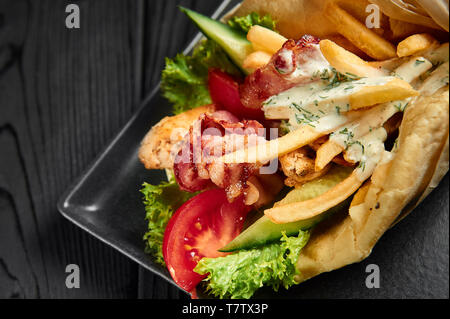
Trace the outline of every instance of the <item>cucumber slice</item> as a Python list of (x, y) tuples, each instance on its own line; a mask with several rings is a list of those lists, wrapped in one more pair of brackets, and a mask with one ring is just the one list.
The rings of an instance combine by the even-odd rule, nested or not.
[(183, 7), (179, 9), (186, 14), (198, 27), (205, 36), (213, 40), (223, 48), (230, 58), (245, 74), (249, 74), (249, 70), (244, 69), (242, 65), (245, 59), (253, 50), (251, 43), (246, 39), (246, 35), (243, 33), (233, 29), (225, 24)]
[[(244, 231), (227, 245), (219, 250), (222, 252), (231, 252), (244, 249), (250, 249), (279, 240), (282, 236), (282, 232), (285, 232), (287, 236), (297, 235), (300, 230), (308, 230), (335, 213), (349, 207), (350, 199), (347, 200), (322, 214), (309, 219), (291, 223), (281, 224), (275, 224), (266, 216), (262, 217)], [(293, 190), (281, 201), (275, 204), (276, 206), (289, 204), (295, 202), (308, 200), (321, 195), (336, 185), (350, 175), (352, 169), (337, 166), (333, 168), (324, 176), (303, 185), (299, 188)]]

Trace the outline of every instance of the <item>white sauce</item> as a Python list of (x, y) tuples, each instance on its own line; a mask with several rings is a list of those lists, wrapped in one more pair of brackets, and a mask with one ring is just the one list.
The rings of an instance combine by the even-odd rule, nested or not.
[(355, 139), (357, 139), (367, 134), (372, 130), (381, 126), (396, 113), (400, 111), (407, 106), (407, 101), (397, 101), (389, 103), (377, 105), (363, 114), (362, 118), (358, 118), (355, 122), (350, 123), (342, 127), (330, 134), (330, 140), (344, 148)]
[(279, 72), (283, 74), (283, 73), (287, 73), (291, 72), (294, 66), (293, 65), (293, 52), (290, 50), (286, 49), (282, 49), (279, 53), (279, 56), (282, 57), (283, 60), (285, 64), (285, 67), (281, 68), (278, 69)]
[(357, 175), (360, 180), (363, 181), (370, 177), (377, 165), (378, 165), (385, 150), (384, 143), (387, 137), (387, 131), (383, 127), (373, 130), (368, 134), (359, 139), (352, 141), (351, 145), (348, 146), (345, 159), (355, 163), (360, 163), (356, 170)]
[(342, 83), (336, 87), (328, 89), (326, 84), (323, 82), (316, 82), (306, 85), (297, 86), (279, 94), (271, 97), (264, 102), (263, 110), (266, 112), (270, 112), (270, 107), (287, 107), (295, 110), (294, 103), (301, 106), (311, 112), (317, 112), (321, 110), (326, 113), (328, 113), (335, 110), (335, 106), (340, 106), (342, 111), (345, 111), (347, 106), (350, 102), (350, 96), (355, 93), (368, 86), (372, 86), (383, 85), (396, 78), (387, 75), (386, 77), (382, 77), (366, 78), (354, 81), (346, 82)]
[(301, 76), (311, 77), (315, 74), (324, 72), (325, 69), (331, 72), (332, 68), (331, 66), (323, 55), (320, 49), (320, 44), (316, 44), (311, 46), (315, 49), (308, 52), (309, 56), (308, 63), (303, 63), (297, 66), (296, 70), (289, 76), (292, 78), (297, 78)]
[[(267, 118), (289, 120), (289, 126), (292, 131), (306, 125), (310, 125), (320, 132), (330, 132), (335, 130), (330, 139), (346, 149), (345, 159), (354, 163), (359, 163), (356, 172), (359, 179), (363, 181), (369, 178), (379, 163), (385, 163), (393, 159), (393, 155), (385, 151), (384, 143), (387, 138), (387, 132), (382, 126), (388, 119), (408, 105), (409, 100), (399, 101), (377, 105), (367, 112), (356, 122), (345, 125), (353, 115), (346, 115), (351, 109), (351, 96), (366, 87), (383, 85), (395, 79), (395, 76), (385, 76), (364, 78), (345, 82), (335, 83), (331, 80), (333, 76), (333, 70), (321, 53), (319, 48), (316, 56), (293, 72), (292, 76), (314, 75), (311, 78), (312, 83), (299, 85), (267, 99), (264, 103), (263, 109)], [(431, 63), (423, 58), (414, 58), (396, 70), (398, 76), (410, 82), (431, 68)], [(438, 87), (430, 78), (428, 87)], [(328, 80), (326, 72), (330, 72)], [(325, 71), (325, 77), (320, 73)]]
[(407, 62), (403, 64), (394, 71), (395, 76), (406, 81), (406, 82), (410, 83), (424, 73), (433, 67), (431, 62), (422, 57), (413, 57)]

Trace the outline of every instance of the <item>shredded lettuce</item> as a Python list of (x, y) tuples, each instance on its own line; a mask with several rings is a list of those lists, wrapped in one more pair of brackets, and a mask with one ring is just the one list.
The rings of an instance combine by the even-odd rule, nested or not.
[(296, 263), (301, 249), (307, 244), (310, 235), (310, 231), (300, 231), (298, 237), (288, 237), (283, 233), (282, 241), (254, 249), (241, 251), (224, 257), (214, 258), (202, 258), (194, 270), (200, 274), (208, 274), (206, 279), (208, 292), (217, 297), (237, 299), (250, 298), (254, 293), (258, 289), (264, 285), (270, 286), (276, 291), (282, 286), (288, 288), (296, 283), (294, 278), (298, 271), (296, 267)]
[(148, 222), (148, 232), (144, 235), (143, 239), (146, 243), (145, 252), (154, 256), (157, 262), (165, 267), (162, 251), (162, 246), (165, 229), (169, 220), (173, 214), (181, 205), (196, 194), (181, 191), (174, 179), (169, 182), (163, 182), (158, 185), (152, 185), (145, 182), (141, 191), (144, 195), (143, 200), (146, 212), (146, 219)]
[(234, 29), (241, 31), (247, 34), (251, 27), (255, 25), (259, 25), (266, 28), (276, 31), (276, 22), (272, 19), (270, 15), (261, 16), (253, 11), (252, 13), (246, 16), (238, 17), (233, 17), (228, 21), (228, 25)]
[(191, 57), (179, 53), (174, 59), (166, 58), (166, 66), (162, 73), (162, 78), (161, 87), (163, 94), (173, 105), (173, 113), (178, 114), (196, 107), (212, 103), (208, 88), (208, 72), (209, 68), (216, 68), (233, 75), (241, 74), (239, 70), (231, 61), (218, 44), (212, 40), (204, 40), (194, 51)]

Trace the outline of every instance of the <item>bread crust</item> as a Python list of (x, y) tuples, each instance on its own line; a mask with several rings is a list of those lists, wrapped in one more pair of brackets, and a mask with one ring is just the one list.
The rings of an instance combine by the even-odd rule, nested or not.
[[(318, 225), (314, 230), (307, 245), (301, 251), (297, 264), (299, 274), (296, 278), (298, 282), (302, 282), (322, 273), (331, 271), (362, 260), (369, 256), (376, 243), (387, 230), (407, 215), (438, 185), (449, 169), (449, 93), (448, 86), (430, 96), (421, 96), (406, 110), (400, 129), (397, 152), (392, 160), (377, 167), (367, 185), (358, 191), (358, 203), (352, 206), (349, 211), (334, 216)], [(281, 1), (263, 0), (245, 0), (233, 15), (243, 15), (255, 12), (262, 14), (270, 14), (277, 22), (277, 29), (287, 38), (298, 38), (304, 34), (311, 34), (323, 38), (332, 38), (336, 36), (336, 27), (323, 19), (323, 11), (330, 2), (337, 3), (362, 23), (367, 15), (365, 8), (371, 2), (364, 0), (285, 0)], [(381, 27), (377, 34), (392, 41), (392, 35), (384, 31), (389, 29), (389, 17), (382, 15)], [(343, 45), (348, 50), (355, 52), (351, 46)], [(439, 38), (439, 33), (430, 33)]]
[(369, 256), (376, 243), (398, 218), (403, 211), (411, 212), (411, 203), (418, 204), (419, 199), (430, 192), (429, 185), (436, 186), (448, 170), (449, 96), (449, 91), (447, 87), (428, 97), (420, 97), (406, 111), (400, 130), (398, 151), (390, 162), (378, 166), (373, 175), (363, 203), (351, 208), (349, 214), (344, 217), (339, 216), (314, 230), (309, 242), (300, 254), (297, 265), (300, 272), (296, 279), (300, 282), (304, 281), (322, 273), (334, 270), (353, 263), (359, 262)]

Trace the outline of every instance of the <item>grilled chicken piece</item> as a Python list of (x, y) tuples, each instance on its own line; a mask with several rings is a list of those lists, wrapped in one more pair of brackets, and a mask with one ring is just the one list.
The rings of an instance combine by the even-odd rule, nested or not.
[(280, 157), (280, 161), (282, 169), (284, 173), (287, 177), (284, 184), (290, 187), (299, 186), (305, 183), (319, 177), (323, 175), (328, 171), (331, 166), (329, 165), (320, 171), (315, 171), (315, 156), (314, 152), (307, 147), (304, 147), (299, 149)]
[(207, 105), (205, 106), (201, 106), (178, 115), (164, 118), (150, 130), (143, 140), (139, 152), (139, 157), (141, 161), (147, 169), (162, 169), (173, 168), (174, 159), (176, 155), (181, 147), (181, 143), (188, 132), (191, 125), (204, 113), (210, 114), (216, 111), (216, 105)]

